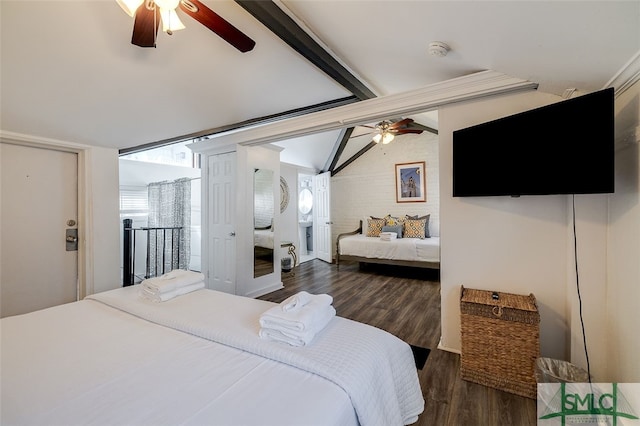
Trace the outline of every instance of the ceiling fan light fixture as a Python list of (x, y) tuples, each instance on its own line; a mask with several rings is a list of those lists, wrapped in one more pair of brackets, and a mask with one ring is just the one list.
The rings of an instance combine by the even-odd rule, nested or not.
[(118, 4), (130, 17), (134, 17), (135, 13), (138, 8), (143, 2), (145, 0), (115, 0)]
[(175, 31), (185, 29), (184, 25), (179, 18), (175, 10), (176, 9), (170, 9), (160, 8), (160, 13), (163, 25), (163, 31), (170, 35)]
[[(256, 42), (212, 10), (199, 1), (195, 0), (116, 0), (126, 12), (134, 17), (134, 22), (131, 40), (131, 44), (144, 48), (155, 48), (160, 20), (163, 20), (163, 31), (170, 35), (175, 31), (185, 28), (177, 14), (178, 7), (185, 13), (241, 52), (247, 52), (253, 49)], [(138, 4), (137, 8), (134, 13), (133, 7)], [(157, 17), (160, 11), (161, 19)]]
[(394, 135), (392, 133), (384, 132), (382, 136), (382, 143), (384, 144), (388, 144), (394, 139)]
[(392, 133), (385, 131), (384, 131), (374, 135), (372, 139), (375, 143), (379, 143), (382, 142), (382, 144), (388, 144), (394, 139), (394, 135)]

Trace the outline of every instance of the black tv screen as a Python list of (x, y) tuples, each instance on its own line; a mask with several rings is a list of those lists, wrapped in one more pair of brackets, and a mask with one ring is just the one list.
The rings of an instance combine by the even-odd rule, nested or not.
[(614, 192), (614, 89), (610, 88), (453, 132), (453, 197), (544, 195), (551, 194), (590, 194)]

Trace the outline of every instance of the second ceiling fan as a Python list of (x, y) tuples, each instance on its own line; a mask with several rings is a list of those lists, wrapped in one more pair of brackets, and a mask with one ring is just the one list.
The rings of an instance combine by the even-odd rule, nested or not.
[(372, 138), (373, 142), (387, 144), (391, 142), (397, 135), (408, 134), (422, 134), (423, 129), (411, 127), (414, 121), (413, 119), (407, 118), (396, 122), (385, 120), (375, 125), (374, 127), (370, 126), (363, 126), (366, 127), (375, 129), (376, 134)]
[(156, 47), (157, 32), (161, 19), (163, 24), (163, 30), (169, 34), (177, 30), (185, 28), (176, 12), (177, 8), (199, 22), (240, 51), (245, 52), (252, 50), (256, 42), (250, 38), (198, 0), (115, 0), (130, 16), (134, 17), (134, 25), (131, 43), (141, 47)]

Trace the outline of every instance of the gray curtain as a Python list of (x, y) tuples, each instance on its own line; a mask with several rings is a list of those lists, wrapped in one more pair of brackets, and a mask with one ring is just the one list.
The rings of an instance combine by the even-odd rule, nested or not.
[(148, 228), (181, 228), (179, 229), (167, 229), (149, 230), (149, 258), (147, 275), (151, 277), (161, 275), (174, 269), (188, 269), (190, 257), (191, 189), (191, 178), (182, 178), (171, 182), (156, 182), (148, 184), (148, 197), (149, 209)]

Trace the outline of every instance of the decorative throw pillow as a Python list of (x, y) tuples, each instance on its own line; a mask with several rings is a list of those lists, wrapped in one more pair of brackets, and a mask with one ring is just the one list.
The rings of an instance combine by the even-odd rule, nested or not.
[(426, 219), (406, 219), (404, 226), (404, 238), (425, 238)]
[(382, 228), (381, 232), (394, 232), (398, 235), (397, 236), (398, 239), (402, 238), (403, 228), (401, 225), (393, 226), (389, 226), (387, 225)]
[(390, 215), (386, 215), (384, 219), (387, 226), (399, 226), (397, 225), (403, 226), (406, 216), (400, 217), (394, 217)]
[(380, 218), (367, 218), (367, 228), (366, 237), (379, 237), (380, 233), (385, 225), (385, 220)]
[(366, 215), (361, 222), (362, 228), (361, 232), (364, 236), (365, 235), (367, 234), (368, 224), (369, 219), (374, 219), (378, 220), (381, 219), (385, 220), (382, 218), (376, 217), (368, 215)]
[(419, 217), (416, 214), (415, 216), (411, 216), (407, 215), (405, 219), (416, 219), (420, 220), (424, 219), (426, 220), (425, 227), (425, 231), (424, 236), (419, 238), (430, 238), (429, 224), (430, 218), (430, 214), (427, 214), (427, 215)]

